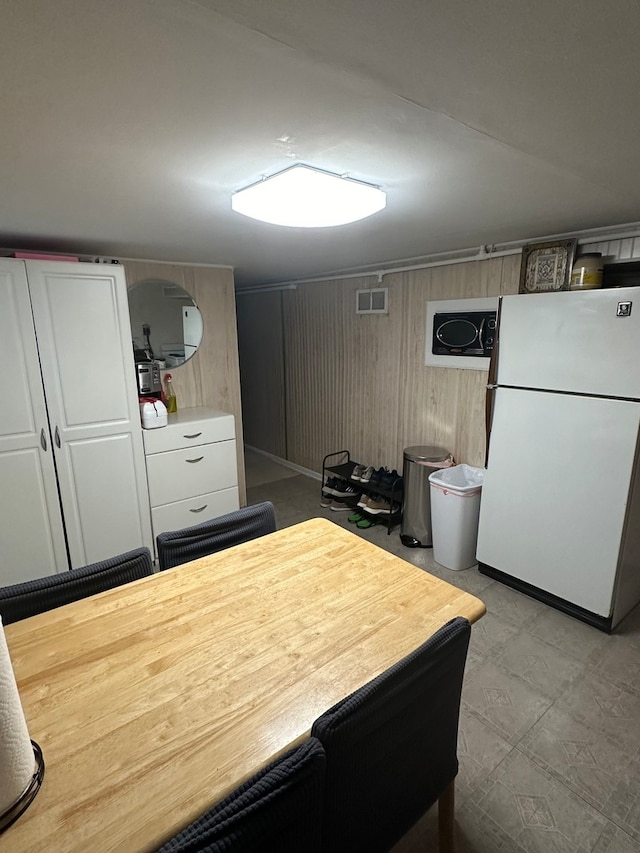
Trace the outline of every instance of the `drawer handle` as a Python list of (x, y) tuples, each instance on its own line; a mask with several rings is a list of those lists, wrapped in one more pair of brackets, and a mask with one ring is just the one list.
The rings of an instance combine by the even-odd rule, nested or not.
[(189, 439), (193, 439), (198, 437), (203, 434), (200, 432), (198, 432), (198, 433), (190, 435), (183, 435), (184, 438)]
[(199, 513), (206, 509), (208, 505), (204, 504), (202, 507), (190, 509), (190, 512), (195, 513)]
[(205, 457), (201, 456), (200, 457), (193, 459), (186, 459), (185, 461), (192, 464), (200, 461)]
[(45, 432), (43, 428), (41, 429), (40, 438), (40, 442), (43, 450), (47, 452), (47, 441)]

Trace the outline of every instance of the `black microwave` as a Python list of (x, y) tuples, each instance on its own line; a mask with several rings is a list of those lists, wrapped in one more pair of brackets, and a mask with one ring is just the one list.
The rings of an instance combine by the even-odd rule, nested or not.
[(496, 326), (497, 310), (489, 311), (458, 311), (434, 314), (433, 323), (432, 353), (436, 355), (450, 355), (476, 357), (489, 357), (493, 349), (496, 333)]

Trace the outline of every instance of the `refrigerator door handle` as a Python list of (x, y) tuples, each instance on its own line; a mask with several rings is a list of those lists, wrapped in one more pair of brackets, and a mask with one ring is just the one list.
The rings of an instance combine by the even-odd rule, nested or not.
[(485, 460), (484, 464), (485, 470), (488, 466), (489, 447), (490, 439), (491, 423), (493, 412), (493, 397), (495, 389), (495, 386), (489, 386), (488, 384), (487, 388), (485, 406), (485, 429), (486, 441)]
[(486, 438), (485, 445), (486, 449), (485, 454), (485, 469), (488, 465), (491, 427), (493, 413), (494, 396), (495, 390), (498, 386), (496, 382), (498, 367), (500, 319), (502, 304), (502, 297), (499, 297), (496, 319), (495, 340), (490, 360), (488, 373), (486, 397), (485, 402), (485, 434)]

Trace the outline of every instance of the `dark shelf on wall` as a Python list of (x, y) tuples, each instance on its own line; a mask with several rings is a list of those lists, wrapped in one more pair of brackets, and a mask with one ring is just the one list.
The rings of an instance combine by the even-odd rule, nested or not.
[[(387, 535), (391, 533), (392, 528), (401, 521), (402, 516), (403, 482), (402, 477), (397, 476), (390, 489), (375, 485), (371, 487), (366, 483), (353, 479), (352, 475), (356, 465), (365, 465), (351, 460), (350, 452), (346, 450), (340, 450), (326, 455), (323, 460), (321, 494), (327, 478), (327, 474), (341, 478), (358, 490), (370, 496), (378, 495), (389, 501), (390, 505), (389, 511), (374, 513), (368, 512), (366, 508), (355, 506), (354, 510), (373, 520), (381, 521), (388, 526)], [(343, 461), (334, 464), (327, 464), (334, 457), (338, 460), (341, 456)], [(398, 509), (393, 510), (394, 504)]]

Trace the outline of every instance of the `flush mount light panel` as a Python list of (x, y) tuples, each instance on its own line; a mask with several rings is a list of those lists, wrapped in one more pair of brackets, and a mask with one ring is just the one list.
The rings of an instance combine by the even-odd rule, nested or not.
[(302, 165), (296, 165), (237, 192), (232, 195), (232, 210), (250, 217), (273, 224), (292, 227), (325, 227), (347, 224), (367, 217), (383, 209), (386, 205), (386, 193), (374, 186)]

